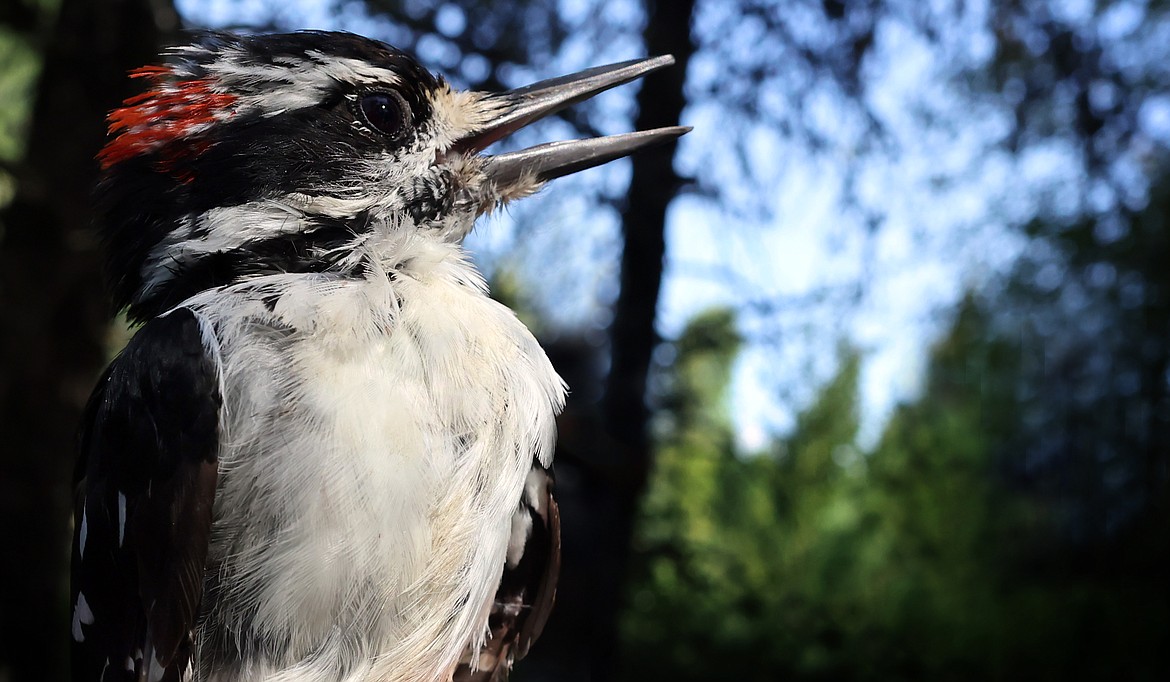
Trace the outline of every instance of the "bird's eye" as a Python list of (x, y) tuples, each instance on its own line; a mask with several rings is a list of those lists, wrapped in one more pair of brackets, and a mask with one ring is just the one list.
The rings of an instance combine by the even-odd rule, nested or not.
[(386, 92), (378, 92), (364, 95), (360, 100), (359, 107), (362, 116), (372, 128), (394, 139), (398, 139), (406, 128), (408, 107), (399, 95)]

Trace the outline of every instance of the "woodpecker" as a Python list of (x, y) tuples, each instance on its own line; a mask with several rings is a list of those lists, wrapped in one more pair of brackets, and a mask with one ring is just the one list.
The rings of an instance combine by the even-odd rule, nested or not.
[(553, 602), (559, 556), (559, 520), (550, 474), (556, 417), (567, 390), (532, 335), (507, 308), (494, 301), (461, 244), (479, 216), (536, 191), (550, 180), (677, 138), (689, 129), (678, 127), (548, 144), (496, 155), (483, 154), (489, 145), (533, 121), (672, 63), (666, 56), (596, 68), (499, 94), (456, 90), (399, 49), (346, 32), (299, 32), (267, 35), (203, 34), (133, 74), (146, 88), (109, 115), (110, 140), (100, 153), (100, 220), (114, 301), (139, 328), (103, 375), (87, 407), (81, 432), (74, 525), (71, 598), (74, 680), (315, 682), (501, 680), (539, 634)]

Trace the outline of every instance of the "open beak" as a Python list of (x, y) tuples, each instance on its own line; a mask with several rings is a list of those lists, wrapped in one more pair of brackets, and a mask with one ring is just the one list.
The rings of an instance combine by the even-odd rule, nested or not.
[[(494, 142), (531, 123), (611, 88), (628, 82), (674, 63), (672, 56), (659, 56), (597, 67), (490, 96), (503, 102), (502, 113), (485, 128), (455, 144), (460, 151), (479, 152)], [(487, 157), (484, 170), (498, 186), (506, 187), (523, 178), (547, 181), (609, 162), (649, 146), (673, 140), (690, 131), (689, 127), (673, 126), (664, 128), (595, 138), (547, 143), (520, 150)]]

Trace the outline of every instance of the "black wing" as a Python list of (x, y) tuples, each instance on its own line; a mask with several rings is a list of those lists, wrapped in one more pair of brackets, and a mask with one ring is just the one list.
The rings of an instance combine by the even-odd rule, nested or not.
[(553, 495), (554, 481), (551, 471), (535, 463), (527, 481), (520, 505), (515, 514), (514, 524), (527, 529), (517, 546), (510, 546), (502, 577), (489, 617), (490, 637), (481, 651), (468, 653), (454, 673), (453, 682), (501, 682), (506, 679), (514, 662), (524, 657), (533, 643), (541, 634), (554, 604), (556, 587), (560, 566), (560, 523), (559, 510)]
[(71, 589), (72, 606), (73, 674), (74, 682), (179, 680), (191, 655), (191, 636), (201, 600), (217, 475), (220, 395), (216, 360), (206, 351), (199, 321), (189, 309), (179, 309), (147, 323), (109, 367), (90, 400), (82, 427), (77, 479)]

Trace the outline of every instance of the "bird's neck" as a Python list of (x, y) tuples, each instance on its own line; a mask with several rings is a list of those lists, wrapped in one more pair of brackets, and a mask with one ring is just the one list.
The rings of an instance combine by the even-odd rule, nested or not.
[(268, 200), (211, 209), (199, 214), (187, 214), (152, 222), (154, 233), (163, 235), (152, 244), (140, 242), (135, 257), (125, 258), (126, 248), (114, 250), (122, 255), (111, 266), (129, 295), (131, 317), (140, 320), (148, 320), (199, 294), (275, 276), (294, 274), (340, 278), (439, 276), (464, 282), (482, 290), (482, 281), (459, 245), (467, 229), (419, 229), (371, 210), (343, 212), (339, 206), (334, 213), (309, 211), (302, 203)]

